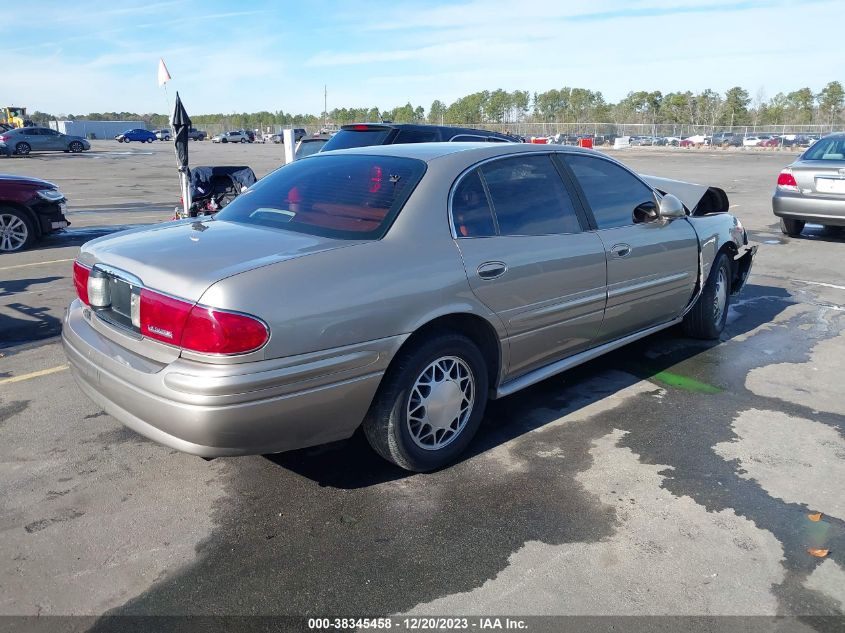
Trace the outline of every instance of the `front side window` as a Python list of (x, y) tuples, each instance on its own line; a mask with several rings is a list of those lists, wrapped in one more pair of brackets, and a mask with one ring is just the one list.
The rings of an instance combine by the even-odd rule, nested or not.
[(610, 161), (585, 155), (569, 154), (563, 156), (573, 171), (583, 190), (595, 218), (598, 229), (605, 229), (633, 225), (635, 221), (635, 210), (644, 205), (654, 207), (655, 199), (652, 190), (626, 169)]
[(237, 222), (318, 235), (339, 239), (378, 239), (383, 236), (425, 172), (425, 163), (414, 159), (366, 155), (315, 156), (307, 160), (296, 161), (268, 175), (239, 196), (215, 216), (219, 220)]
[(581, 229), (572, 200), (549, 155), (521, 156), (499, 160), (482, 166), (480, 170), (487, 185), (500, 235), (537, 235), (578, 233)]

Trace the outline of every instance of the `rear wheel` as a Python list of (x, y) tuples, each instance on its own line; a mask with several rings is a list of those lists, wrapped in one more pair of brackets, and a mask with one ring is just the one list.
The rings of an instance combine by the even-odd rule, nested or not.
[(247, 141), (247, 139), (245, 138), (241, 138), (240, 142), (242, 143), (246, 143)]
[(149, 143), (153, 143), (155, 139), (156, 138), (148, 138), (147, 141)]
[(23, 250), (29, 247), (35, 240), (35, 233), (29, 217), (24, 213), (14, 208), (0, 207), (0, 252), (14, 252)]
[(731, 265), (727, 254), (722, 252), (717, 257), (714, 263), (704, 289), (693, 307), (683, 320), (683, 331), (689, 336), (702, 339), (718, 339), (724, 329), (730, 301)]
[(15, 153), (19, 155), (26, 155), (30, 154), (31, 150), (31, 146), (26, 142), (21, 142), (16, 145), (15, 149)]
[(801, 220), (797, 220), (781, 217), (780, 220), (780, 226), (782, 233), (791, 237), (796, 237), (800, 235), (805, 226), (805, 222)]
[(68, 148), (70, 152), (74, 153), (78, 153), (82, 152), (84, 148), (81, 142), (77, 141), (74, 141), (69, 144)]
[(382, 457), (407, 470), (423, 472), (437, 469), (454, 461), (465, 449), (477, 431), (486, 406), (488, 383), (487, 369), (481, 352), (470, 339), (455, 333), (442, 333), (400, 352), (385, 377), (362, 425), (369, 443)]

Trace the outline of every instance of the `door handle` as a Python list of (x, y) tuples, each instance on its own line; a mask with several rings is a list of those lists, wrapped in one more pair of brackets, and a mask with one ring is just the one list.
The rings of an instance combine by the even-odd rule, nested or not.
[(623, 258), (627, 256), (631, 253), (631, 247), (627, 244), (621, 243), (613, 246), (610, 251), (613, 255), (619, 258)]
[(505, 274), (507, 270), (507, 266), (504, 262), (496, 261), (481, 263), (477, 268), (477, 273), (480, 278), (487, 280), (495, 279)]

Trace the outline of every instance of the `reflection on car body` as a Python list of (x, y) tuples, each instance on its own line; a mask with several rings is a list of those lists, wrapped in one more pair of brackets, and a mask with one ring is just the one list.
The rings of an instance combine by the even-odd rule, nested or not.
[[(111, 414), (135, 430), (170, 447), (207, 457), (284, 451), (349, 437), (361, 425), (375, 451), (403, 468), (426, 471), (455, 461), (477, 431), (488, 398), (499, 398), (637, 339), (679, 323), (693, 336), (717, 339), (724, 326), (730, 299), (745, 284), (754, 252), (739, 221), (722, 210), (728, 198), (709, 187), (655, 178), (654, 186), (614, 160), (589, 150), (504, 143), (420, 143), (324, 152), (286, 166), (266, 176), (211, 219), (162, 225), (92, 241), (82, 248), (74, 274), (79, 297), (68, 310), (63, 331), (65, 349), (81, 389)], [(156, 253), (180, 248), (189, 253), (191, 266), (176, 271)]]

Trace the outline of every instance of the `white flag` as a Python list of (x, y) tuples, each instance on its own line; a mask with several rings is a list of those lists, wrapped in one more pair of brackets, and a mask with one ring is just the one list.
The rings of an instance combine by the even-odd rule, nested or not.
[(158, 85), (161, 87), (168, 81), (172, 79), (165, 64), (161, 57), (159, 61), (158, 72)]

